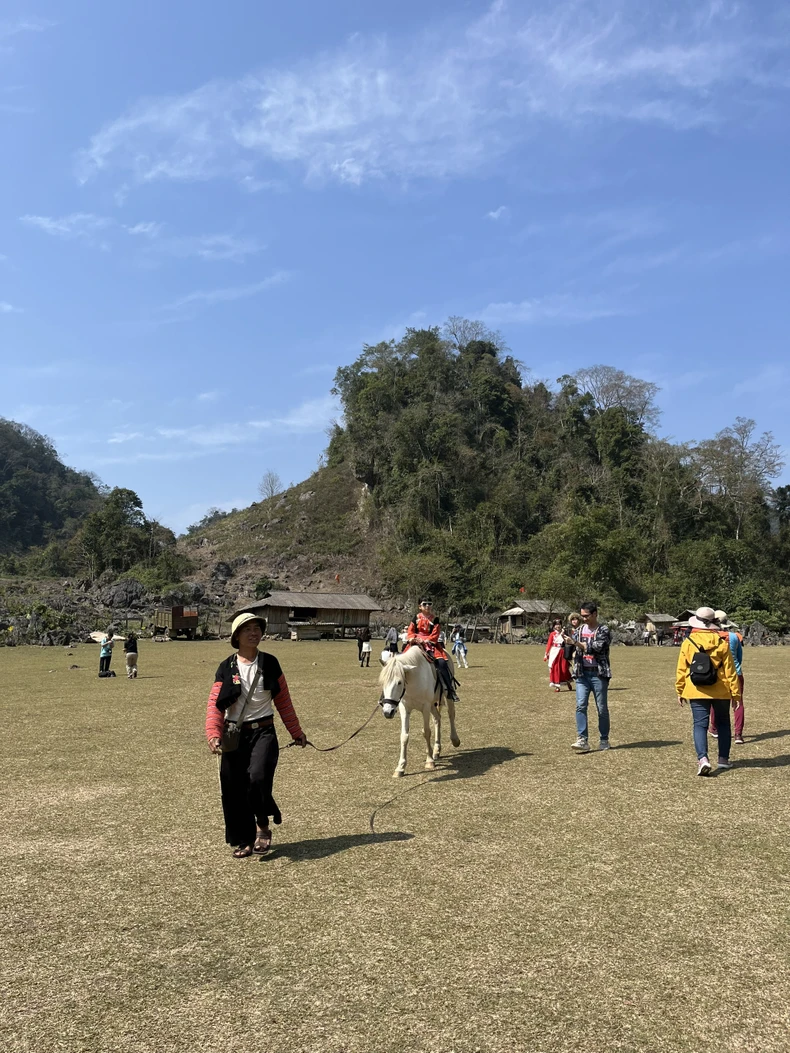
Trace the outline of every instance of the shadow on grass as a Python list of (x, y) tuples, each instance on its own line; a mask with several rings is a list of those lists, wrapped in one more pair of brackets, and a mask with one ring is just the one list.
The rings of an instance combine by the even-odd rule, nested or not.
[(783, 737), (790, 735), (790, 729), (778, 730), (770, 731), (755, 735), (748, 735), (748, 742), (754, 742), (768, 740)]
[(460, 779), (479, 777), (494, 767), (518, 758), (532, 756), (529, 752), (518, 753), (508, 747), (482, 747), (477, 749), (463, 750), (442, 758), (443, 773), (431, 781), (438, 782), (452, 781)]
[(401, 832), (386, 832), (381, 834), (375, 833), (353, 834), (324, 838), (307, 839), (302, 841), (274, 845), (270, 854), (261, 860), (272, 858), (287, 858), (294, 862), (322, 859), (353, 848), (385, 843), (401, 842), (413, 839), (413, 834)]
[(738, 759), (735, 766), (734, 770), (745, 768), (764, 768), (785, 767), (790, 766), (790, 754), (784, 754), (772, 757), (760, 758), (752, 758)]
[(611, 747), (614, 750), (659, 748), (682, 745), (682, 740), (645, 740), (635, 742), (619, 744)]

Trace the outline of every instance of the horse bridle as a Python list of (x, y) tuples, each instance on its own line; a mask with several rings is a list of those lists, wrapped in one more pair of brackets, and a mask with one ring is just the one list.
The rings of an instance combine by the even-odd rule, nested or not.
[(383, 697), (379, 699), (379, 706), (383, 707), (386, 702), (394, 706), (398, 706), (403, 699), (405, 695), (406, 691), (406, 686), (404, 681), (400, 697), (397, 700), (395, 699)]

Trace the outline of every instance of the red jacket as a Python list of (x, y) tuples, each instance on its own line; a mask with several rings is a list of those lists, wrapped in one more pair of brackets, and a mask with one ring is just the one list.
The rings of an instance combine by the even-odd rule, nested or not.
[(407, 631), (407, 643), (419, 643), (425, 646), (436, 658), (448, 659), (447, 653), (438, 643), (441, 627), (438, 620), (434, 621), (420, 611), (409, 625)]

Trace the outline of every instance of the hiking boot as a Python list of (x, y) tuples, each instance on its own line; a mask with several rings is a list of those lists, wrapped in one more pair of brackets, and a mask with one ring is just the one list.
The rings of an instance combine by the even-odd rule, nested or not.
[(601, 738), (599, 745), (599, 751), (606, 751), (611, 749), (610, 743), (608, 738)]
[(710, 774), (712, 767), (707, 757), (704, 757), (699, 760), (697, 775), (700, 776), (706, 776)]
[(585, 753), (590, 751), (590, 747), (587, 738), (579, 737), (572, 745), (572, 749), (578, 753)]

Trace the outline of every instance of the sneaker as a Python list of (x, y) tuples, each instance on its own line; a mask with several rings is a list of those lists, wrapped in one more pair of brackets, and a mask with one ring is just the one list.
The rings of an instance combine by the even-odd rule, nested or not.
[(718, 733), (713, 731), (709, 731), (709, 735), (715, 739), (718, 739)]
[(580, 737), (571, 745), (573, 750), (579, 753), (585, 753), (590, 751), (590, 747), (587, 738)]
[(735, 744), (740, 744), (740, 745), (744, 744), (744, 740), (742, 736), (736, 736), (734, 740)]
[(719, 758), (717, 764), (717, 770), (727, 770), (732, 769), (734, 765), (729, 759)]
[(602, 751), (610, 750), (611, 748), (608, 738), (606, 739), (600, 739), (599, 750)]
[(700, 776), (706, 776), (710, 774), (712, 767), (707, 757), (704, 757), (699, 760), (697, 775)]

